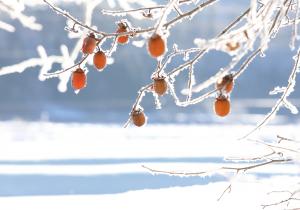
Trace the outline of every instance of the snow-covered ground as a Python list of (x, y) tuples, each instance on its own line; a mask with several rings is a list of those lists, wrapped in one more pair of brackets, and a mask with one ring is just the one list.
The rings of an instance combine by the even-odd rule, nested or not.
[[(190, 171), (205, 171), (229, 165), (241, 166), (247, 163), (229, 163), (224, 161), (224, 157), (250, 157), (262, 155), (270, 151), (263, 146), (246, 141), (236, 140), (254, 126), (227, 125), (162, 125), (148, 126), (140, 129), (134, 128), (123, 129), (120, 125), (81, 124), (40, 122), (12, 121), (0, 122), (0, 209), (7, 210), (74, 209), (106, 209), (190, 209), (261, 209), (261, 205), (286, 199), (287, 194), (277, 193), (269, 195), (267, 193), (276, 190), (293, 190), (299, 182), (300, 166), (295, 163), (281, 165), (275, 164), (255, 169), (234, 178), (232, 173), (213, 174), (203, 177), (182, 177), (159, 174), (152, 174), (141, 166), (143, 165), (161, 170)], [(300, 139), (299, 125), (275, 125), (266, 127), (253, 138), (272, 141), (279, 135), (294, 139)], [(231, 180), (233, 184), (231, 193), (224, 196), (221, 201), (216, 201), (228, 185)], [(292, 203), (290, 208), (300, 207), (300, 203)], [(284, 208), (280, 205), (278, 209)]]

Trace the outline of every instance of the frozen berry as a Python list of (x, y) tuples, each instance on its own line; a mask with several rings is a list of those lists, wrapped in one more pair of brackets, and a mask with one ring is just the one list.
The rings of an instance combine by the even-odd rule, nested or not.
[(137, 126), (138, 127), (140, 127), (144, 125), (146, 121), (146, 118), (144, 112), (141, 110), (137, 110), (139, 111), (133, 111), (131, 115), (132, 120), (133, 124)]
[[(123, 36), (118, 36), (117, 41), (119, 44), (124, 44), (128, 43), (129, 37), (130, 36), (127, 35)], [(121, 23), (120, 22), (118, 29), (117, 28), (117, 33), (123, 33), (127, 32), (127, 28), (125, 24)]]
[(215, 112), (218, 116), (223, 117), (227, 116), (230, 112), (230, 102), (227, 98), (223, 96), (218, 96), (220, 97), (217, 97), (214, 104), (214, 108)]
[(106, 59), (107, 61), (105, 53), (101, 51), (98, 51), (98, 52), (94, 54), (93, 61), (95, 67), (100, 70), (104, 68), (106, 65)]
[(161, 96), (165, 94), (168, 88), (168, 86), (166, 80), (163, 78), (156, 78), (154, 79), (153, 88), (155, 92), (156, 93)]
[(218, 79), (215, 86), (216, 88), (216, 89), (220, 90), (224, 90), (228, 93), (230, 93), (232, 91), (234, 84), (233, 75), (231, 74), (227, 74), (229, 75), (226, 75)]
[(165, 52), (165, 42), (160, 35), (156, 34), (155, 34), (149, 39), (148, 44), (148, 50), (151, 56), (156, 58), (164, 54)]
[(78, 90), (84, 88), (86, 85), (86, 76), (84, 71), (80, 68), (77, 69), (77, 70), (72, 73), (72, 86), (74, 90)]
[(82, 51), (85, 54), (91, 54), (93, 53), (95, 48), (96, 48), (97, 42), (95, 38), (94, 34), (91, 34), (88, 36), (83, 40)]

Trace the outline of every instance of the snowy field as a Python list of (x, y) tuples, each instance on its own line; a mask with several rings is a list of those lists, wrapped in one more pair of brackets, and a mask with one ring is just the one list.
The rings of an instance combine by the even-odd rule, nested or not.
[[(244, 141), (236, 140), (252, 128), (252, 126), (196, 125), (156, 125), (138, 129), (134, 128), (124, 129), (119, 125), (79, 124), (68, 124), (43, 122), (8, 121), (0, 123), (1, 138), (0, 143), (0, 210), (37, 210), (70, 209), (74, 210), (125, 209), (245, 209), (253, 210), (261, 209), (261, 205), (280, 200), (286, 198), (286, 194), (267, 194), (272, 191), (294, 189), (299, 181), (300, 166), (295, 163), (282, 165), (276, 164), (255, 169), (234, 178), (232, 173), (213, 174), (205, 177), (182, 177), (159, 174), (152, 174), (141, 166), (143, 165), (161, 170), (190, 171), (206, 171), (223, 166), (244, 165), (240, 163), (229, 163), (224, 161), (224, 157), (250, 157), (270, 152), (264, 146)], [(271, 140), (276, 140), (276, 134), (295, 139), (300, 139), (299, 125), (273, 126), (265, 127), (254, 139)], [(216, 200), (226, 188), (231, 180), (233, 184), (231, 193), (225, 195), (220, 202)], [(283, 209), (281, 207), (269, 209)]]

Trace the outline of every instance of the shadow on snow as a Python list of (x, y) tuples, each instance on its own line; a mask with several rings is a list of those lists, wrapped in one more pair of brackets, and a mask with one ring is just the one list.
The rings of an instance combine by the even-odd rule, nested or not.
[(199, 177), (180, 177), (164, 175), (158, 175), (154, 176), (151, 174), (134, 173), (130, 174), (111, 174), (105, 175), (83, 176), (53, 175), (0, 175), (0, 196), (21, 196), (44, 195), (55, 195), (84, 194), (109, 194), (120, 193), (135, 190), (152, 189), (156, 189), (180, 186), (203, 185), (212, 182), (222, 181), (226, 179), (220, 176), (216, 176), (203, 178)]

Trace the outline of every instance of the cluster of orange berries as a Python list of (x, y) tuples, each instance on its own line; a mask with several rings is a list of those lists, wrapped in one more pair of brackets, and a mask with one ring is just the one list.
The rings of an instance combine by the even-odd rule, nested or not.
[[(166, 93), (168, 89), (168, 85), (166, 80), (165, 77), (156, 77), (158, 78), (153, 78), (153, 81), (152, 88), (151, 88), (157, 95), (162, 96)], [(143, 126), (146, 122), (146, 117), (142, 109), (138, 109), (140, 110), (133, 110), (131, 114), (131, 119), (134, 125), (139, 127)]]
[[(221, 78), (216, 82), (215, 87), (219, 92), (218, 95), (215, 100), (214, 105), (214, 110), (217, 115), (221, 117), (223, 117), (227, 116), (230, 112), (230, 103), (228, 95), (232, 90), (234, 85), (233, 74), (229, 74)], [(152, 90), (160, 96), (164, 95), (167, 92), (168, 86), (166, 81), (165, 78), (154, 78), (153, 81)], [(138, 127), (139, 127), (143, 126), (146, 122), (146, 117), (142, 109), (138, 109), (140, 110), (134, 110), (131, 114), (131, 119), (134, 125)]]
[[(215, 113), (219, 116), (223, 117), (229, 114), (230, 110), (230, 103), (228, 95), (233, 89), (233, 74), (229, 74), (217, 80), (215, 87), (219, 92), (214, 104)], [(89, 55), (94, 54), (93, 59), (94, 66), (101, 71), (105, 68), (107, 62), (107, 58), (105, 53), (99, 49), (95, 54), (94, 52), (98, 44), (98, 40), (96, 39), (95, 35), (91, 33), (84, 40), (82, 46), (82, 53)], [(162, 56), (166, 50), (166, 45), (164, 39), (159, 35), (155, 33), (150, 38), (148, 41), (148, 51), (151, 56), (155, 58)], [(87, 83), (87, 79), (84, 70), (79, 67), (72, 74), (72, 86), (75, 90), (79, 90), (85, 87)], [(152, 91), (154, 91), (157, 95), (161, 96), (165, 94), (168, 89), (168, 85), (165, 77), (157, 77), (153, 78)], [(131, 114), (131, 119), (134, 125), (139, 127), (143, 126), (146, 122), (146, 117), (142, 109), (133, 110)], [(129, 39), (129, 35), (125, 35), (121, 36), (118, 36), (116, 40), (118, 44), (124, 44), (128, 43)], [(119, 23), (118, 26), (117, 33), (124, 33), (128, 32), (128, 27), (123, 23)], [(231, 46), (230, 44), (229, 48), (234, 48), (239, 46)]]
[[(83, 40), (82, 49), (82, 53), (89, 55), (94, 53), (93, 61), (94, 65), (98, 70), (102, 71), (105, 67), (107, 62), (107, 58), (105, 53), (99, 49), (95, 54), (94, 52), (96, 48), (98, 43), (95, 36), (92, 32)], [(165, 47), (165, 42), (161, 36), (155, 33), (148, 41), (148, 49), (149, 53), (152, 57), (156, 58), (164, 54), (166, 46)], [(82, 89), (86, 87), (87, 81), (86, 75), (83, 69), (79, 67), (72, 74), (72, 86), (74, 90), (78, 90)], [(123, 23), (119, 23), (116, 33), (123, 33), (128, 32), (128, 26)], [(129, 39), (129, 35), (122, 36), (117, 36), (117, 44), (124, 44), (128, 43)]]
[[(72, 74), (72, 86), (74, 90), (79, 90), (85, 87), (87, 83), (87, 80), (85, 72), (79, 66)], [(85, 54), (93, 54), (97, 45), (97, 41), (94, 34), (91, 34), (85, 38), (83, 42), (82, 48), (82, 52)], [(94, 54), (93, 61), (94, 65), (97, 69), (101, 71), (105, 68), (107, 60), (106, 55), (103, 51), (99, 50)]]

